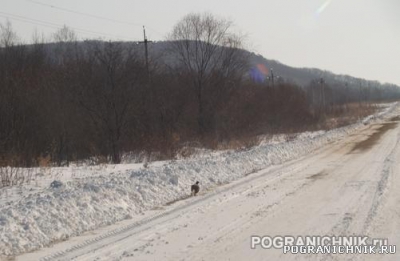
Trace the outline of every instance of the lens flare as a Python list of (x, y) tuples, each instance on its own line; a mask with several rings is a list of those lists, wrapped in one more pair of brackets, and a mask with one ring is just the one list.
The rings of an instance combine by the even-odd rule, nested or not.
[(260, 83), (264, 82), (269, 72), (267, 67), (263, 64), (257, 64), (257, 65), (252, 68), (251, 67), (250, 73), (251, 77), (255, 82)]
[(264, 75), (268, 75), (268, 68), (263, 64), (257, 64), (257, 69)]
[(318, 16), (331, 4), (332, 0), (328, 0), (324, 2), (321, 7), (319, 7), (315, 13), (316, 16)]

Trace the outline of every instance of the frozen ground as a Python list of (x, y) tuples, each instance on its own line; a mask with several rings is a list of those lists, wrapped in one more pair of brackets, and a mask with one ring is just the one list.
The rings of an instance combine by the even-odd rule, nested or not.
[[(87, 256), (87, 260), (120, 260), (126, 258), (134, 260), (184, 260), (187, 254), (195, 259), (208, 251), (223, 261), (229, 256), (234, 260), (244, 260), (227, 253), (221, 257), (222, 249), (228, 249), (243, 243), (232, 239), (236, 232), (255, 228), (249, 225), (260, 221), (266, 216), (277, 223), (275, 232), (297, 232), (295, 218), (284, 230), (278, 220), (295, 213), (305, 226), (314, 222), (303, 217), (307, 202), (320, 200), (316, 197), (307, 198), (308, 192), (328, 200), (337, 197), (334, 206), (324, 207), (324, 201), (315, 202), (315, 207), (309, 211), (326, 208), (323, 218), (339, 227), (337, 232), (346, 232), (346, 222), (354, 217), (341, 212), (346, 204), (355, 204), (356, 200), (371, 200), (375, 202), (365, 217), (361, 232), (369, 231), (372, 225), (372, 217), (378, 216), (377, 208), (382, 198), (379, 193), (373, 194), (376, 168), (388, 168), (386, 163), (393, 159), (397, 152), (397, 134), (386, 141), (378, 155), (369, 154), (359, 160), (356, 156), (353, 169), (344, 170), (327, 179), (335, 183), (336, 188), (322, 178), (326, 176), (326, 170), (340, 165), (342, 161), (352, 163), (343, 152), (351, 152), (351, 144), (376, 131), (377, 124), (400, 114), (397, 107), (393, 104), (373, 117), (369, 117), (353, 125), (325, 132), (303, 133), (292, 141), (268, 143), (246, 150), (204, 154), (199, 157), (151, 164), (146, 170), (140, 164), (125, 164), (114, 166), (77, 167), (36, 170), (35, 179), (31, 184), (12, 188), (2, 189), (0, 205), (0, 254), (11, 256), (38, 249), (60, 241), (64, 242), (31, 254), (19, 256), (20, 260), (48, 260)], [(196, 180), (200, 181), (202, 189), (201, 196), (172, 204), (167, 204), (188, 197), (188, 188)], [(288, 198), (296, 200), (296, 204), (286, 205), (278, 212), (272, 211)], [(149, 233), (135, 234), (140, 227), (144, 229), (151, 224), (155, 226)], [(305, 191), (300, 198), (292, 197), (308, 186), (316, 189), (309, 192)], [(188, 235), (198, 235), (198, 238), (186, 238), (182, 229), (190, 227)], [(179, 252), (176, 248), (179, 242), (185, 246), (186, 252)], [(212, 239), (215, 245), (222, 241), (220, 248), (211, 248), (211, 242), (205, 238)], [(60, 186), (50, 186), (54, 180), (62, 181)], [(344, 193), (347, 187), (355, 188), (356, 192)], [(284, 163), (301, 157), (305, 158), (295, 163)], [(355, 175), (361, 167), (365, 169), (359, 177)], [(134, 234), (141, 237), (124, 242)], [(121, 245), (115, 244), (115, 237), (120, 237)], [(248, 236), (239, 238), (248, 245)], [(388, 176), (379, 185), (387, 185)], [(325, 232), (329, 225), (325, 224), (320, 230)], [(372, 164), (375, 159), (384, 165)], [(114, 246), (118, 251), (109, 250), (110, 245)], [(77, 238), (86, 231), (94, 231)], [(210, 253), (206, 260), (214, 260)], [(346, 221), (342, 225), (340, 217)], [(398, 132), (397, 128), (390, 133)]]

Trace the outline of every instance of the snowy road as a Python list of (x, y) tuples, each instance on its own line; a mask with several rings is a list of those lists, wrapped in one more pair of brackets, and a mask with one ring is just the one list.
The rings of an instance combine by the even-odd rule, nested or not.
[(143, 216), (86, 234), (35, 252), (18, 256), (17, 260), (189, 260), (367, 260), (400, 260), (400, 252), (393, 255), (301, 255), (283, 254), (281, 249), (250, 249), (250, 239), (252, 235), (262, 235), (322, 236), (326, 235), (343, 236), (357, 235), (375, 238), (387, 238), (390, 245), (399, 245), (400, 241), (400, 151), (400, 126), (397, 118), (393, 118), (383, 123), (368, 125), (365, 129), (342, 140), (320, 149), (311, 155), (280, 165), (270, 167), (232, 183), (209, 191), (202, 191), (199, 196), (176, 202), (163, 208), (147, 212)]

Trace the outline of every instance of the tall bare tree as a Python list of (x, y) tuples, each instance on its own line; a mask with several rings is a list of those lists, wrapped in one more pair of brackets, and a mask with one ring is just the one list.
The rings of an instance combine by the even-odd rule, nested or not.
[(210, 14), (206, 13), (204, 14), (190, 14), (186, 16), (176, 24), (168, 38), (171, 42), (170, 51), (172, 55), (172, 66), (180, 69), (180, 71), (188, 75), (197, 100), (198, 112), (198, 130), (200, 135), (203, 135), (206, 130), (206, 108), (207, 98), (205, 97), (206, 89), (212, 86), (216, 88), (226, 87), (227, 84), (234, 85), (228, 79), (235, 81), (238, 77), (240, 78), (244, 65), (243, 52), (239, 49), (242, 44), (241, 38), (232, 32), (232, 22), (222, 19), (217, 18)]

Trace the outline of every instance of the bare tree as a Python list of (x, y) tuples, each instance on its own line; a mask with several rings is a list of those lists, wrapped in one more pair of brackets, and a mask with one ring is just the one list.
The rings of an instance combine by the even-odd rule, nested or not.
[(178, 67), (189, 76), (197, 101), (198, 111), (198, 131), (201, 136), (206, 130), (206, 107), (206, 102), (205, 91), (209, 86), (220, 87), (227, 83), (226, 80), (235, 75), (243, 68), (243, 57), (240, 55), (241, 39), (238, 35), (231, 33), (232, 23), (226, 20), (217, 18), (210, 14), (189, 14), (176, 24), (168, 38), (171, 41), (170, 50), (175, 60), (172, 63), (173, 67)]
[(35, 45), (41, 45), (41, 46), (45, 44), (46, 42), (46, 38), (44, 34), (42, 33), (38, 33), (40, 32), (36, 29), (35, 29), (32, 35), (31, 40), (32, 38), (31, 42)]
[(80, 76), (78, 104), (89, 114), (90, 118), (94, 125), (100, 136), (107, 140), (107, 151), (112, 158), (113, 163), (119, 163), (121, 159), (121, 142), (129, 127), (130, 122), (133, 121), (132, 114), (138, 105), (135, 101), (138, 87), (141, 83), (145, 71), (143, 65), (139, 60), (132, 48), (125, 48), (119, 43), (96, 43), (92, 46), (88, 46), (88, 57), (78, 63), (84, 66)]
[(0, 25), (0, 47), (9, 47), (15, 45), (18, 40), (18, 38), (16, 34), (13, 30), (11, 23), (9, 20), (7, 20), (5, 25), (1, 24)]
[(56, 42), (73, 42), (77, 41), (77, 36), (75, 32), (70, 28), (65, 25), (63, 27), (53, 34), (53, 37)]

